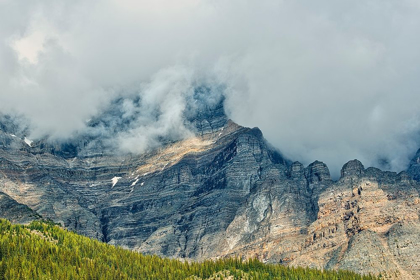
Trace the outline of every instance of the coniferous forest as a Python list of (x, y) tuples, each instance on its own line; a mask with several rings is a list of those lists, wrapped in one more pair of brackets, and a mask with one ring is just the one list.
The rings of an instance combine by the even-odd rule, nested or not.
[(254, 259), (243, 261), (238, 258), (223, 259), (214, 261), (196, 262), (186, 262), (154, 256), (148, 256), (103, 243), (66, 230), (50, 222), (35, 221), (28, 225), (15, 225), (4, 219), (0, 219), (0, 279), (157, 279), (268, 279), (349, 279), (354, 280), (361, 279), (366, 280), (375, 278), (371, 276), (363, 276), (347, 271), (325, 271), (303, 268), (291, 268), (280, 265), (264, 264)]

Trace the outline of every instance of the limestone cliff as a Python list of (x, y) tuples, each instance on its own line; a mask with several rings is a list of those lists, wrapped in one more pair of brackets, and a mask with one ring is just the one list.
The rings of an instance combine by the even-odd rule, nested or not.
[(405, 172), (398, 174), (365, 167), (355, 159), (344, 165), (339, 181), (332, 181), (328, 168), (324, 163), (317, 161), (305, 167), (298, 162), (292, 163), (266, 143), (260, 130), (242, 127), (226, 119), (221, 106), (216, 106), (201, 114), (188, 116), (189, 122), (197, 131), (197, 136), (178, 141), (169, 141), (159, 148), (140, 155), (120, 155), (99, 153), (100, 144), (80, 145), (91, 141), (87, 139), (71, 145), (53, 145), (44, 141), (30, 142), (21, 135), (15, 135), (4, 126), (0, 132), (0, 190), (18, 203), (25, 204), (41, 215), (88, 236), (145, 253), (178, 258), (201, 260), (236, 255), (259, 258), (264, 261), (296, 266), (350, 269), (358, 272), (381, 274), (391, 278), (420, 279), (419, 183)]

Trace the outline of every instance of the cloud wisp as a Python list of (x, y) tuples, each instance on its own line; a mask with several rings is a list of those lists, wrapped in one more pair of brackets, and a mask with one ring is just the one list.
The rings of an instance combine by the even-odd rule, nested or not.
[(226, 113), (241, 125), (260, 127), (268, 140), (288, 157), (307, 164), (317, 159), (326, 162), (335, 175), (346, 160), (358, 158), (367, 166), (372, 165), (398, 171), (404, 169), (410, 157), (420, 145), (419, 129), (420, 79), (420, 4), (412, 0), (390, 1), (319, 1), (257, 0), (243, 1), (200, 0), (114, 1), (6, 1), (0, 1), (0, 113), (25, 115), (31, 121), (32, 137), (48, 135), (62, 140), (88, 128), (87, 121), (101, 112), (116, 98), (136, 95), (144, 102), (136, 105), (130, 96), (123, 105), (126, 119), (133, 114), (141, 115), (135, 125), (121, 135), (120, 144), (121, 149), (140, 152), (164, 135), (184, 136), (191, 132), (182, 125), (182, 113), (195, 85), (202, 83), (224, 86)]

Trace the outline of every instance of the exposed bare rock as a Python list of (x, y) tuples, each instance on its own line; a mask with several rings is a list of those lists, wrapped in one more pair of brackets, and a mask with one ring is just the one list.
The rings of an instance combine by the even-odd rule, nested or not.
[(331, 178), (330, 173), (328, 168), (324, 163), (319, 161), (316, 161), (312, 163), (306, 168), (305, 176), (310, 184), (314, 184), (320, 182), (331, 181)]
[(415, 180), (420, 181), (420, 149), (419, 149), (414, 157), (411, 161), (409, 167), (407, 171)]
[(376, 168), (364, 168), (361, 162), (354, 160), (344, 164), (339, 181), (332, 181), (327, 165), (317, 160), (305, 168), (301, 163), (289, 161), (265, 142), (261, 130), (242, 127), (226, 119), (220, 106), (216, 104), (205, 112), (188, 116), (191, 126), (197, 130), (197, 136), (177, 141), (168, 141), (160, 147), (141, 155), (100, 153), (101, 144), (85, 138), (70, 145), (53, 145), (43, 141), (28, 144), (23, 135), (15, 135), (4, 128), (0, 133), (0, 190), (18, 203), (27, 205), (41, 215), (88, 236), (145, 253), (177, 258), (199, 260), (229, 256), (257, 257), (263, 261), (294, 266), (307, 266), (321, 268), (348, 269), (363, 273), (382, 274), (389, 278), (408, 279), (419, 279), (420, 268), (419, 183), (412, 179), (410, 172), (395, 173), (382, 171)]
[[(417, 224), (420, 210), (418, 190), (418, 184), (412, 180), (407, 179), (406, 173), (398, 174), (386, 172), (382, 174), (376, 174), (377, 178), (363, 178), (355, 179), (349, 184), (345, 177), (329, 187), (321, 196), (319, 200), (319, 206), (318, 219), (309, 226), (305, 247), (297, 258), (292, 261), (292, 265), (313, 265), (320, 268), (332, 268), (349, 269), (365, 273), (379, 274), (386, 275), (391, 278), (408, 279), (417, 279), (419, 271), (417, 262), (411, 262), (412, 267), (407, 270), (407, 265), (395, 252), (396, 245), (391, 243), (390, 235), (405, 235), (412, 240), (420, 240), (420, 233), (416, 227), (404, 225)], [(416, 245), (408, 245), (411, 257), (418, 259), (419, 252), (414, 252)], [(407, 233), (394, 234), (395, 230), (402, 227), (407, 229)], [(371, 170), (364, 170), (365, 173), (372, 173)]]
[(0, 218), (4, 218), (9, 220), (14, 223), (27, 223), (40, 218), (42, 217), (27, 206), (19, 203), (14, 200), (6, 194), (0, 192)]
[[(350, 239), (348, 243), (348, 247), (340, 260), (334, 265), (341, 269), (353, 270), (357, 271), (368, 272), (375, 274), (383, 273), (382, 274), (391, 276), (400, 274), (397, 263), (393, 259), (393, 257), (386, 245), (377, 232), (368, 230), (364, 230)], [(329, 265), (333, 266), (333, 262)], [(384, 272), (384, 268), (386, 268), (386, 272)]]
[(355, 176), (357, 177), (363, 175), (364, 171), (364, 167), (362, 163), (359, 161), (355, 159), (350, 161), (344, 165), (341, 171), (341, 177), (343, 178), (351, 176)]
[(405, 279), (410, 279), (409, 276), (413, 279), (420, 279), (420, 260), (417, 256), (419, 255), (420, 249), (420, 225), (416, 222), (410, 222), (408, 223), (398, 223), (392, 226), (389, 231), (387, 235), (387, 244), (390, 251), (393, 257), (398, 264), (398, 272), (404, 271), (403, 275)]

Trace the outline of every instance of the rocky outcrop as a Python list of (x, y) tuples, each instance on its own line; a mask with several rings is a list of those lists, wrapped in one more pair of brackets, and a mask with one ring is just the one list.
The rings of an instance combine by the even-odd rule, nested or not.
[(306, 169), (305, 176), (310, 184), (312, 185), (319, 182), (331, 182), (331, 178), (330, 173), (328, 168), (324, 163), (319, 161), (315, 161), (315, 162), (310, 164)]
[[(329, 187), (321, 196), (319, 200), (319, 206), (318, 219), (309, 226), (305, 248), (300, 256), (293, 261), (293, 265), (314, 265), (320, 268), (330, 268), (349, 269), (366, 273), (380, 274), (405, 279), (418, 279), (420, 270), (407, 267), (391, 248), (395, 247), (389, 237), (396, 228), (406, 227), (413, 242), (420, 242), (420, 234), (414, 227), (406, 225), (417, 224), (420, 207), (418, 193), (418, 184), (412, 180), (408, 180), (403, 174), (393, 174), (374, 174), (380, 178), (359, 176), (348, 185), (346, 178), (341, 179)], [(412, 257), (417, 258), (418, 253), (412, 253)], [(363, 171), (368, 174), (372, 173), (370, 169)]]
[(356, 159), (350, 161), (344, 165), (341, 171), (341, 178), (351, 177), (354, 176), (359, 177), (364, 174), (364, 167), (362, 163)]
[(25, 205), (21, 204), (17, 202), (5, 193), (0, 192), (0, 218), (4, 218), (9, 220), (14, 223), (20, 223), (25, 224), (37, 219), (41, 219), (41, 216)]
[(411, 161), (409, 167), (407, 171), (407, 173), (411, 175), (415, 180), (420, 181), (420, 149), (419, 149), (414, 157)]
[(159, 148), (141, 155), (114, 155), (100, 152), (100, 145), (71, 144), (77, 146), (54, 145), (41, 141), (28, 144), (23, 135), (16, 135), (7, 130), (0, 131), (0, 190), (19, 203), (27, 205), (39, 214), (62, 224), (66, 227), (88, 236), (145, 253), (178, 258), (199, 260), (229, 256), (256, 257), (266, 262), (281, 263), (285, 265), (354, 270), (358, 272), (381, 274), (390, 278), (415, 279), (420, 278), (419, 257), (419, 183), (411, 178), (412, 172), (398, 174), (373, 168), (365, 169), (361, 162), (354, 160), (344, 164), (339, 181), (332, 181), (328, 167), (319, 160), (305, 167), (299, 162), (290, 162), (266, 143), (260, 130), (241, 127), (225, 118), (222, 107), (215, 105), (203, 113), (189, 115), (188, 120), (197, 133), (196, 137), (167, 143)]

